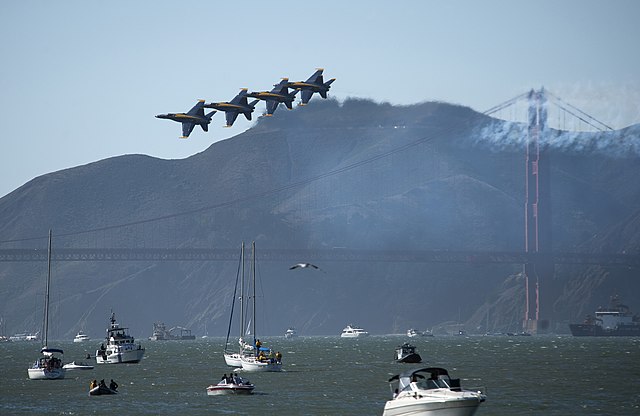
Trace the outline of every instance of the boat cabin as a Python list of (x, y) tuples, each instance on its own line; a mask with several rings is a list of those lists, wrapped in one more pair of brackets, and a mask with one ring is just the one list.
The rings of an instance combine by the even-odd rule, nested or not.
[(446, 369), (433, 367), (409, 371), (393, 376), (389, 381), (392, 391), (396, 394), (405, 391), (439, 389), (449, 389), (453, 391), (461, 391), (461, 386), (460, 379), (451, 379)]

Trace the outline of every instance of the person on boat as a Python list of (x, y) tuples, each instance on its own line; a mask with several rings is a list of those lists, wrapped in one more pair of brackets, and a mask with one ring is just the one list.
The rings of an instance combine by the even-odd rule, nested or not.
[(106, 384), (104, 380), (105, 379), (102, 379), (99, 384), (99, 387), (103, 388), (102, 387), (106, 388)]
[(111, 379), (109, 387), (112, 390), (117, 391), (117, 388), (120, 386), (112, 379)]
[(282, 354), (278, 351), (277, 353), (276, 351), (275, 358), (277, 363), (280, 363), (282, 359)]
[(259, 355), (261, 345), (262, 345), (261, 341), (259, 339), (257, 340), (256, 341), (255, 345), (256, 351), (256, 355)]
[(93, 379), (95, 380), (91, 381), (90, 386), (90, 390), (91, 390), (98, 386), (97, 380)]

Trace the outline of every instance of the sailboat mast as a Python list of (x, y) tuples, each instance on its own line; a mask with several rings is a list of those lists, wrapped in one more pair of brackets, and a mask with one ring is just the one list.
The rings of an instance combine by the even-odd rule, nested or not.
[(48, 267), (46, 285), (45, 297), (44, 318), (44, 322), (43, 347), (48, 347), (48, 318), (50, 291), (51, 264), (51, 258), (52, 236), (52, 231), (50, 228), (48, 239)]
[(245, 291), (244, 290), (245, 268), (245, 260), (244, 253), (245, 245), (243, 240), (241, 247), (241, 260), (242, 266), (241, 264), (242, 269), (241, 276), (241, 283), (240, 306), (241, 311), (240, 328), (239, 327), (240, 334), (240, 338), (243, 339), (245, 330), (244, 325), (245, 321), (244, 312), (245, 314), (244, 307), (244, 295)]
[(254, 340), (253, 345), (257, 344), (256, 343), (256, 286), (256, 281), (255, 258), (255, 241), (252, 242), (252, 268), (253, 286), (252, 290), (253, 294), (253, 337)]

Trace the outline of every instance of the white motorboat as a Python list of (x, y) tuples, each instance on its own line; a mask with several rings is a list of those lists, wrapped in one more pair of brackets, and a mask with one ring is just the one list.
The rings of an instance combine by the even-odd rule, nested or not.
[(432, 337), (433, 335), (431, 331), (420, 331), (412, 328), (407, 330), (407, 334), (406, 335), (411, 338), (416, 337), (423, 337), (427, 336), (428, 337)]
[(63, 368), (68, 371), (71, 370), (89, 370), (94, 369), (94, 366), (83, 362), (79, 362), (77, 363), (74, 361), (70, 362), (72, 363), (68, 363), (64, 365), (63, 364)]
[(76, 343), (84, 342), (87, 341), (91, 340), (90, 336), (86, 335), (83, 331), (79, 331), (74, 338), (73, 342)]
[(446, 369), (432, 367), (413, 370), (394, 376), (389, 380), (393, 394), (393, 398), (386, 402), (382, 416), (418, 416), (422, 415), (439, 416), (470, 416), (474, 414), (481, 403), (486, 400), (486, 396), (480, 391), (462, 390), (459, 379), (451, 379)]
[(355, 338), (359, 337), (368, 336), (369, 334), (368, 332), (361, 328), (353, 326), (354, 325), (348, 325), (342, 330), (341, 337), (344, 338)]
[(286, 339), (289, 339), (294, 338), (298, 336), (297, 332), (294, 327), (293, 329), (292, 327), (286, 330), (285, 335), (284, 335)]
[(28, 371), (28, 379), (36, 380), (64, 379), (66, 371), (63, 367), (63, 363), (62, 359), (63, 353), (62, 349), (48, 348), (48, 328), (50, 287), (51, 273), (51, 259), (52, 233), (49, 229), (48, 254), (48, 268), (46, 282), (43, 327), (43, 342), (41, 350), (42, 357), (36, 360)]
[(237, 375), (231, 374), (228, 378), (225, 374), (220, 382), (214, 385), (212, 384), (207, 387), (207, 395), (221, 395), (248, 394), (252, 394), (255, 387), (248, 379), (244, 379)]
[(109, 326), (107, 330), (106, 345), (102, 344), (95, 354), (97, 364), (135, 363), (137, 363), (142, 360), (145, 350), (139, 343), (136, 344), (133, 336), (129, 335), (126, 331), (128, 328), (122, 327), (116, 322), (115, 313), (112, 313)]
[(13, 342), (30, 341), (37, 341), (38, 339), (38, 334), (36, 333), (37, 334), (18, 333), (20, 334), (16, 334), (9, 337), (8, 340)]
[(253, 372), (277, 372), (282, 371), (282, 356), (280, 352), (275, 353), (269, 348), (263, 346), (259, 339), (256, 339), (256, 281), (255, 250), (255, 241), (252, 244), (252, 272), (253, 282), (252, 286), (253, 290), (252, 297), (253, 302), (252, 307), (253, 316), (252, 321), (253, 325), (251, 333), (253, 337), (253, 345), (254, 347), (253, 354), (245, 354), (241, 356), (241, 361), (243, 370)]

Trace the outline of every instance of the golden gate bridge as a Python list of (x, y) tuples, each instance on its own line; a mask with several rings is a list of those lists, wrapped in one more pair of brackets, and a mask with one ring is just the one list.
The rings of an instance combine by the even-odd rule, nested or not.
[[(526, 145), (524, 160), (525, 197), (524, 202), (524, 234), (523, 249), (519, 251), (486, 251), (427, 250), (405, 251), (356, 249), (348, 248), (320, 249), (294, 249), (262, 248), (259, 254), (261, 261), (297, 261), (302, 258), (312, 261), (456, 263), (489, 264), (522, 264), (526, 290), (526, 303), (523, 329), (535, 333), (539, 316), (539, 281), (552, 277), (555, 265), (562, 264), (640, 267), (640, 255), (623, 253), (590, 253), (556, 252), (553, 248), (551, 229), (550, 166), (550, 153), (542, 140), (549, 128), (549, 104), (560, 110), (556, 125), (560, 120), (565, 128), (567, 114), (591, 130), (608, 131), (612, 128), (542, 88), (521, 94), (484, 112), (485, 115), (514, 120), (525, 125), (523, 141)], [(384, 152), (368, 159), (328, 172), (255, 195), (189, 211), (94, 229), (62, 234), (56, 236), (71, 238), (89, 234), (102, 235), (105, 240), (112, 240), (109, 234), (116, 231), (120, 240), (123, 234), (118, 230), (127, 229), (131, 247), (118, 247), (95, 243), (93, 248), (64, 246), (56, 249), (53, 255), (55, 261), (233, 261), (237, 260), (237, 248), (171, 247), (169, 242), (163, 247), (147, 247), (149, 241), (157, 240), (153, 224), (163, 221), (174, 221), (174, 228), (182, 228), (175, 223), (180, 218), (285, 191), (353, 170), (434, 139), (427, 137)], [(46, 260), (47, 248), (24, 248), (41, 237), (5, 241), (0, 241), (0, 245), (12, 244), (20, 247), (0, 249), (0, 262), (25, 262)], [(515, 108), (525, 102), (524, 117), (518, 117)], [(502, 116), (510, 111), (510, 117)]]

